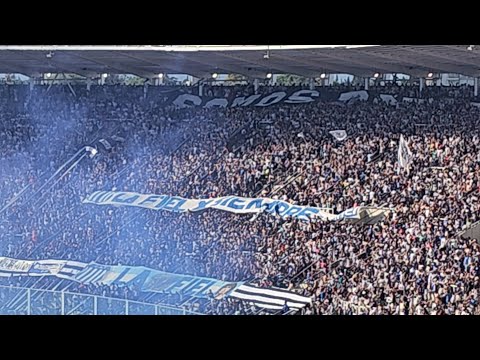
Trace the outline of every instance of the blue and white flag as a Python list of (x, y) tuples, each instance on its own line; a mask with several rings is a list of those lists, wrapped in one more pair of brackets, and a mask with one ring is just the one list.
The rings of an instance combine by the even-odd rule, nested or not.
[(150, 273), (155, 271), (155, 270), (143, 267), (116, 266), (108, 266), (102, 265), (106, 271), (97, 280), (98, 283), (103, 285), (120, 284), (136, 284), (141, 286)]
[(57, 276), (61, 278), (72, 280), (74, 280), (76, 275), (79, 273), (88, 266), (88, 264), (75, 261), (65, 261), (65, 263), (58, 273)]
[(53, 276), (85, 284), (99, 284), (103, 285), (118, 284), (125, 284), (132, 285), (144, 292), (156, 292), (168, 294), (181, 294), (182, 296), (204, 298), (214, 298), (219, 299), (230, 296), (237, 298), (267, 309), (280, 309), (286, 301), (290, 308), (299, 309), (310, 302), (310, 298), (299, 295), (285, 289), (271, 288), (262, 288), (242, 282), (229, 282), (208, 278), (189, 275), (174, 274), (144, 267), (122, 266), (111, 266), (93, 263), (85, 263), (67, 260), (22, 260), (10, 258), (0, 257), (0, 276)]
[(74, 280), (84, 284), (97, 283), (103, 278), (108, 271), (108, 266), (94, 264), (92, 263), (87, 266), (82, 270), (75, 275)]
[(187, 199), (175, 196), (146, 194), (147, 195), (130, 192), (96, 191), (82, 201), (86, 204), (130, 206), (145, 208), (153, 210), (162, 210), (181, 213), (202, 211), (208, 209), (214, 209), (221, 210), (238, 214), (256, 214), (265, 212), (279, 216), (283, 218), (294, 218), (305, 221), (319, 220), (324, 221), (336, 221), (347, 220), (356, 221), (364, 219), (368, 214), (363, 207), (357, 207), (346, 210), (339, 214), (331, 214), (318, 207), (300, 206), (290, 204), (284, 201), (267, 198), (246, 198), (235, 196), (230, 196), (208, 199)]
[(214, 297), (218, 299), (228, 296), (230, 293), (243, 284), (243, 282), (226, 282), (214, 279), (192, 276), (167, 273), (159, 271), (152, 271), (143, 285), (142, 290), (144, 291), (166, 293), (177, 294), (181, 294), (185, 296), (203, 298)]

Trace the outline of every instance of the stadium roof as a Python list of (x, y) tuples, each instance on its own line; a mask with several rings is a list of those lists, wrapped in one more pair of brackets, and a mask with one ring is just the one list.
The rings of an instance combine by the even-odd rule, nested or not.
[(96, 76), (102, 73), (134, 74), (146, 78), (154, 77), (160, 73), (187, 74), (200, 78), (209, 77), (212, 72), (223, 73), (235, 73), (255, 78), (264, 78), (266, 73), (280, 73), (295, 74), (308, 77), (317, 77), (322, 73), (343, 73), (366, 77), (370, 77), (375, 73), (402, 73), (424, 78), (428, 73), (455, 73), (475, 77), (480, 76), (480, 50), (473, 45), (309, 45), (257, 46), (253, 45), (241, 46), (232, 45), (198, 46), (77, 46), (59, 45), (57, 46), (0, 46), (0, 73), (20, 73), (30, 76), (37, 76), (43, 73), (74, 73), (85, 76)]

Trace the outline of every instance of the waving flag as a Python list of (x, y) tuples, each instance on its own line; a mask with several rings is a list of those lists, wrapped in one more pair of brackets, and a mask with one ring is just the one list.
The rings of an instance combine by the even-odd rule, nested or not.
[(104, 146), (106, 150), (108, 150), (112, 149), (112, 145), (105, 139), (100, 139), (99, 142)]
[(258, 307), (274, 310), (281, 310), (286, 302), (289, 307), (299, 311), (313, 300), (309, 297), (299, 295), (285, 289), (273, 288), (261, 288), (251, 284), (244, 284), (235, 289), (230, 295), (230, 297), (236, 298), (253, 304)]
[(399, 144), (398, 153), (398, 159), (399, 165), (403, 168), (407, 168), (411, 161), (413, 157), (408, 145), (403, 136), (404, 135), (401, 135)]
[(336, 140), (341, 141), (345, 140), (347, 137), (347, 132), (344, 130), (335, 130), (328, 132), (333, 136), (334, 136)]

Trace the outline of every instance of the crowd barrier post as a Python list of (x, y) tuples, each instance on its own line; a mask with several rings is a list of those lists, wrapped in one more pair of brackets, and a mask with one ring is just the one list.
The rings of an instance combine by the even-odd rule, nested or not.
[(98, 315), (98, 304), (97, 306), (98, 297), (96, 296), (95, 295), (93, 300), (94, 302), (93, 306), (94, 304), (94, 315)]
[(31, 289), (29, 289), (31, 288), (27, 289), (27, 315), (31, 315)]

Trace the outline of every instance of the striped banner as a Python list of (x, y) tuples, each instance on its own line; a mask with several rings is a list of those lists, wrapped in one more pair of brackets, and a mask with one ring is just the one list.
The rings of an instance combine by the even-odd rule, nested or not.
[(90, 264), (82, 270), (75, 274), (74, 280), (84, 284), (97, 283), (103, 278), (108, 271), (108, 267), (106, 266), (94, 264)]
[(312, 302), (311, 298), (299, 295), (285, 289), (273, 288), (261, 288), (251, 284), (246, 284), (240, 286), (231, 293), (230, 297), (239, 299), (253, 304), (259, 307), (272, 310), (282, 310), (286, 302), (288, 308), (299, 310)]
[(117, 284), (124, 284), (133, 285), (141, 291), (162, 293), (179, 294), (189, 297), (221, 299), (225, 297), (232, 297), (255, 305), (259, 307), (271, 310), (282, 310), (285, 304), (291, 309), (299, 310), (311, 302), (310, 298), (296, 294), (285, 289), (273, 288), (262, 288), (255, 285), (242, 282), (228, 282), (209, 278), (186, 275), (168, 273), (144, 267), (118, 266), (111, 266), (94, 263), (89, 264), (70, 260), (22, 260), (0, 257), (0, 277), (9, 276), (53, 276), (85, 284), (100, 284), (104, 285)]
[(74, 279), (76, 275), (80, 272), (86, 267), (87, 267), (87, 264), (79, 262), (73, 261), (66, 261), (64, 265), (61, 269), (57, 275), (58, 277), (67, 279), (72, 280)]

